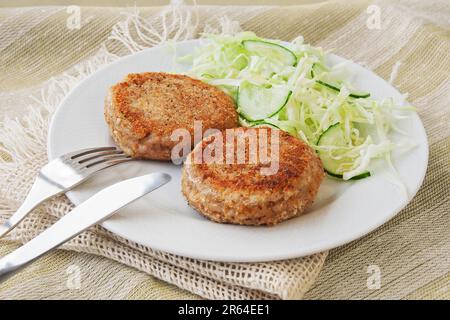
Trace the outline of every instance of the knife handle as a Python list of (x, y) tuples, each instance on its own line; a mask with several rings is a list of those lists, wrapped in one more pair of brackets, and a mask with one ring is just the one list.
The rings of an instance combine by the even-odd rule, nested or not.
[(170, 175), (162, 173), (154, 173), (122, 181), (104, 189), (93, 196), (75, 208), (54, 224), (30, 241), (4, 257), (0, 259), (0, 282), (4, 280), (17, 270), (27, 265), (51, 250), (66, 242), (90, 227), (106, 219), (123, 207), (165, 184), (170, 181)]

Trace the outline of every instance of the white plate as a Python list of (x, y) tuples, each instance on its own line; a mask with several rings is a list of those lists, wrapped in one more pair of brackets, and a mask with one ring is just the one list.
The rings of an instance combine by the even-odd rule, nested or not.
[[(146, 246), (171, 253), (206, 260), (246, 262), (276, 260), (304, 256), (339, 246), (363, 236), (395, 216), (410, 200), (420, 187), (426, 171), (428, 156), (428, 149), (425, 131), (418, 116), (414, 115), (399, 124), (418, 143), (417, 147), (402, 156), (393, 158), (410, 195), (405, 198), (396, 186), (387, 180), (384, 170), (369, 178), (355, 182), (337, 182), (327, 178), (320, 189), (318, 198), (309, 213), (273, 227), (247, 227), (214, 223), (202, 217), (189, 207), (181, 194), (180, 179), (180, 167), (169, 163), (153, 161), (142, 161), (125, 164), (106, 170), (67, 194), (72, 203), (79, 204), (107, 185), (126, 178), (157, 171), (168, 172), (174, 179), (168, 184), (118, 213), (102, 224), (105, 228), (123, 237)], [(180, 72), (186, 69), (176, 64), (175, 55), (181, 56), (188, 53), (202, 43), (198, 40), (178, 43), (175, 48), (167, 46), (152, 48), (122, 59), (102, 69), (79, 84), (65, 99), (54, 116), (49, 132), (48, 153), (50, 159), (74, 150), (90, 147), (113, 145), (103, 115), (103, 101), (109, 87), (131, 72), (156, 71)], [(398, 91), (373, 73), (355, 64), (349, 63), (359, 89), (370, 91), (375, 98), (392, 97), (398, 101), (403, 100)], [(330, 63), (337, 63), (345, 59), (330, 55)]]

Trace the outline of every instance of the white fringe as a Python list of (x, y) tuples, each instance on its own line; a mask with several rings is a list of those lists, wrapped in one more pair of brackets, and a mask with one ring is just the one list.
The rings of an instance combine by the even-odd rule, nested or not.
[(390, 76), (389, 83), (392, 85), (394, 85), (394, 81), (396, 80), (400, 66), (401, 66), (401, 61), (398, 61), (393, 65), (392, 70)]
[(130, 11), (121, 13), (125, 16), (125, 19), (115, 25), (109, 38), (109, 41), (117, 41), (123, 45), (127, 50), (129, 54), (169, 41), (180, 41), (193, 38), (198, 32), (199, 21), (196, 7), (190, 7), (179, 3), (175, 3), (165, 8), (155, 17), (148, 19), (143, 18), (136, 7)]
[(204, 29), (204, 33), (207, 34), (231, 34), (229, 35), (235, 34), (242, 31), (240, 24), (236, 21), (234, 21), (225, 16), (223, 16), (219, 18), (219, 28), (216, 28), (209, 25), (206, 25)]

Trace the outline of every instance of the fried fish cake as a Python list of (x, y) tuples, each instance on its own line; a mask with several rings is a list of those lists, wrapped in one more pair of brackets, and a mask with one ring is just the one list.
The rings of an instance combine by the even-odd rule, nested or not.
[[(265, 128), (237, 128), (225, 130), (221, 136), (211, 136), (202, 140), (187, 157), (182, 172), (182, 191), (190, 206), (211, 220), (221, 223), (227, 223), (245, 225), (273, 225), (301, 214), (313, 203), (324, 176), (324, 171), (321, 161), (313, 150), (302, 141), (280, 130)], [(233, 154), (234, 163), (220, 162), (216, 158), (212, 161), (196, 161), (196, 155), (204, 154), (216, 139), (222, 139), (224, 155), (223, 159), (230, 155), (225, 149), (233, 143), (232, 147), (228, 148)], [(254, 155), (250, 148), (250, 143), (255, 143), (249, 138), (252, 134), (257, 136), (257, 149), (265, 148), (275, 164), (272, 174), (265, 173), (260, 169), (268, 167), (269, 162), (263, 161), (260, 156), (254, 161)], [(242, 148), (246, 149), (245, 156), (246, 163), (238, 163), (237, 155)], [(260, 133), (265, 129), (267, 133), (266, 139), (261, 138)], [(278, 142), (271, 138), (273, 134), (279, 134)], [(271, 152), (277, 152), (278, 157), (272, 157)], [(229, 138), (229, 133), (235, 136), (234, 140)], [(276, 142), (278, 147), (274, 148)]]
[(236, 127), (238, 123), (238, 117), (233, 100), (220, 89), (187, 76), (157, 72), (146, 72), (137, 74), (130, 74), (121, 82), (111, 87), (105, 102), (105, 118), (113, 138), (119, 147), (126, 153), (135, 158), (162, 160), (170, 160), (172, 148), (178, 143), (171, 140), (171, 133), (177, 129), (186, 129), (191, 135), (191, 148), (194, 143), (194, 121), (201, 121), (203, 131), (212, 128), (221, 130)]

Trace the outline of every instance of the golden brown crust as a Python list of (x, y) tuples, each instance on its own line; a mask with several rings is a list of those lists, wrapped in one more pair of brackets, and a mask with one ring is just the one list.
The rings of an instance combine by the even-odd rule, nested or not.
[[(204, 151), (214, 138), (206, 138), (194, 148), (188, 157), (183, 169), (182, 178), (182, 190), (190, 205), (207, 217), (218, 222), (252, 225), (272, 225), (301, 214), (306, 208), (312, 204), (324, 175), (322, 163), (313, 150), (302, 141), (280, 130), (264, 128), (268, 133), (269, 138), (273, 132), (279, 133), (279, 158), (277, 164), (278, 169), (274, 174), (266, 175), (262, 174), (261, 168), (269, 168), (268, 164), (259, 162), (249, 163), (249, 152), (246, 152), (246, 164), (195, 163), (194, 154), (200, 150)], [(262, 128), (238, 128), (225, 130), (241, 136), (246, 133), (253, 132), (258, 136)], [(268, 140), (258, 139), (258, 147), (269, 145), (268, 151), (273, 147), (270, 137)], [(223, 144), (231, 143), (226, 139), (224, 134)]]
[(220, 89), (187, 76), (157, 72), (147, 72), (136, 74), (130, 74), (121, 82), (113, 86), (105, 102), (105, 119), (110, 127), (112, 136), (119, 145), (131, 156), (141, 158), (170, 160), (170, 151), (178, 141), (171, 141), (170, 137), (174, 130), (183, 128), (189, 131), (193, 142), (194, 126), (195, 119), (201, 121), (203, 129), (216, 128), (220, 130), (237, 126), (237, 114), (233, 100)]

